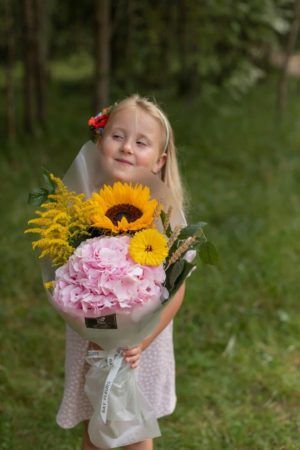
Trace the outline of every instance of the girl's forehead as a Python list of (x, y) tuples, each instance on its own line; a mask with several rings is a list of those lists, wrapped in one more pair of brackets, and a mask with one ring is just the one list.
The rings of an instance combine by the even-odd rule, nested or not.
[(138, 106), (133, 105), (125, 106), (114, 113), (111, 121), (109, 126), (115, 127), (126, 128), (138, 131), (138, 132), (151, 133), (156, 131), (160, 132), (161, 125), (158, 120), (149, 113)]

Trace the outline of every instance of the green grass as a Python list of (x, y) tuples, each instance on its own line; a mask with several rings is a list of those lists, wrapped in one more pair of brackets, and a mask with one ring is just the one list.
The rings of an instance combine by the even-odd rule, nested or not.
[[(156, 441), (156, 449), (190, 450), (291, 450), (300, 448), (300, 315), (298, 303), (300, 288), (299, 274), (300, 226), (299, 204), (300, 164), (299, 94), (296, 86), (292, 86), (289, 109), (281, 126), (276, 125), (274, 110), (274, 79), (260, 85), (240, 103), (234, 103), (222, 96), (209, 104), (201, 104), (200, 100), (175, 100), (156, 92), (156, 98), (164, 104), (174, 126), (184, 178), (190, 197), (189, 218), (208, 221), (207, 234), (218, 248), (222, 263), (221, 271), (201, 265), (189, 280), (186, 298), (175, 324), (178, 405), (174, 414), (161, 420), (162, 438)], [(61, 176), (87, 136), (86, 121), (90, 114), (90, 90), (88, 85), (73, 79), (70, 83), (63, 80), (52, 82), (47, 133), (32, 139), (21, 135), (16, 146), (2, 148), (1, 173), (1, 281), (0, 338), (1, 346), (0, 381), (0, 450), (68, 450), (81, 449), (81, 427), (66, 432), (55, 425), (55, 416), (63, 388), (64, 329), (62, 321), (48, 304), (41, 285), (39, 266), (31, 251), (29, 238), (23, 236), (26, 221), (32, 214), (32, 208), (25, 204), (28, 191), (39, 184), (42, 165)], [(66, 73), (61, 67), (56, 74)]]

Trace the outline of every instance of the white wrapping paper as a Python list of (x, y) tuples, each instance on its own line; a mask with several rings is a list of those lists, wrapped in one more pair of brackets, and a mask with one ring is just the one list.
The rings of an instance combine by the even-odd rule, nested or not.
[[(151, 406), (143, 395), (136, 382), (134, 370), (126, 363), (118, 352), (89, 352), (87, 359), (91, 365), (88, 375), (88, 379), (85, 385), (85, 392), (94, 408), (95, 412), (90, 420), (88, 430), (91, 441), (99, 446), (106, 448), (112, 448), (142, 441), (148, 438), (158, 437), (160, 434), (158, 424)], [(109, 389), (108, 400), (105, 396)], [(98, 412), (100, 402), (100, 415)], [(115, 366), (117, 371), (113, 372)], [(96, 394), (101, 393), (101, 397)]]
[[(160, 436), (159, 426), (152, 408), (142, 393), (136, 381), (135, 372), (124, 360), (121, 353), (122, 348), (128, 348), (137, 345), (151, 333), (158, 323), (162, 308), (159, 298), (156, 302), (139, 306), (133, 313), (118, 313), (114, 315), (88, 318), (93, 321), (92, 326), (106, 328), (88, 328), (84, 317), (70, 312), (62, 311), (54, 301), (50, 292), (48, 291), (49, 300), (53, 306), (69, 325), (82, 337), (101, 346), (104, 351), (89, 351), (86, 359), (91, 366), (86, 375), (85, 385), (84, 389), (88, 398), (94, 409), (93, 414), (89, 422), (88, 431), (91, 442), (97, 447), (106, 448), (114, 448)], [(100, 319), (109, 317), (108, 324)], [(105, 327), (110, 325), (118, 327), (111, 329)]]

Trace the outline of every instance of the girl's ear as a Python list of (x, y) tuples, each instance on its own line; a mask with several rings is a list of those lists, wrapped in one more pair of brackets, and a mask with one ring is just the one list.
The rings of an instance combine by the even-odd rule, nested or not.
[(163, 153), (158, 159), (154, 165), (152, 171), (155, 174), (157, 174), (163, 167), (166, 163), (167, 158), (167, 154), (165, 153)]

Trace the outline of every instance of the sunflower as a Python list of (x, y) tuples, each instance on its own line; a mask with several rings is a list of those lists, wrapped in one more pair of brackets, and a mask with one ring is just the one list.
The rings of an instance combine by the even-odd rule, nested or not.
[(150, 200), (150, 193), (149, 188), (138, 185), (133, 186), (126, 183), (116, 182), (111, 186), (104, 186), (99, 193), (94, 193), (90, 200), (90, 204), (94, 213), (91, 215), (92, 227), (111, 230), (114, 233), (120, 233), (124, 232), (137, 231), (151, 226), (155, 217), (158, 206), (158, 202), (154, 199)]
[(165, 236), (155, 229), (148, 229), (136, 233), (130, 242), (129, 249), (130, 255), (134, 261), (141, 265), (158, 266), (163, 263), (168, 254), (167, 240)]

